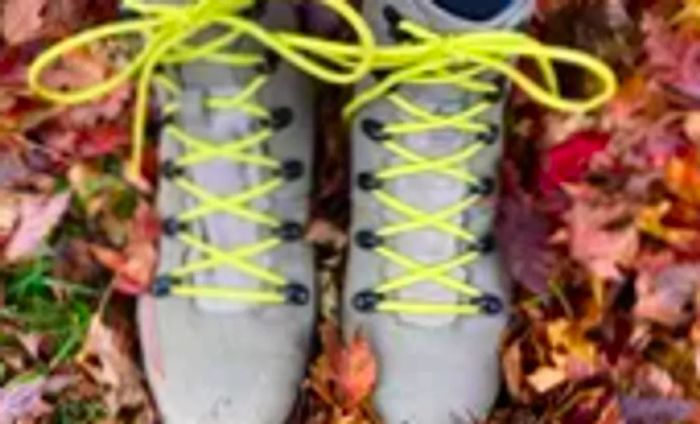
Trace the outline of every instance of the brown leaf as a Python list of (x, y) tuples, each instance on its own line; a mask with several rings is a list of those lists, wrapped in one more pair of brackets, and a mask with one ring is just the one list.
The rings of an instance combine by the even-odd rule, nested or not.
[(129, 226), (128, 242), (122, 251), (118, 251), (98, 245), (91, 245), (91, 252), (101, 264), (115, 273), (113, 285), (116, 290), (129, 295), (136, 295), (144, 292), (150, 285), (158, 257), (155, 242), (160, 233), (160, 225), (155, 213), (147, 203), (141, 202), (132, 221)]
[(524, 374), (522, 366), (522, 342), (518, 340), (509, 345), (505, 350), (502, 356), (502, 365), (505, 381), (509, 392), (516, 400), (523, 400), (524, 394), (523, 386), (524, 380)]
[(87, 337), (78, 358), (78, 363), (89, 376), (106, 390), (105, 401), (110, 417), (116, 417), (122, 410), (132, 410), (148, 404), (148, 397), (142, 383), (141, 374), (133, 360), (126, 351), (124, 338), (103, 324), (99, 316), (94, 316)]

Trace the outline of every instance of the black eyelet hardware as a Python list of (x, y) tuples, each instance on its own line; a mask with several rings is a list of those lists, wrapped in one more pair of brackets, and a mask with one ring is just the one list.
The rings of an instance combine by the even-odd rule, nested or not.
[(471, 250), (479, 252), (483, 254), (488, 254), (493, 252), (496, 248), (496, 239), (492, 234), (488, 234), (472, 244)]
[(304, 229), (302, 225), (296, 222), (289, 221), (282, 223), (280, 227), (275, 230), (275, 234), (283, 241), (289, 243), (298, 241), (302, 239), (304, 235)]
[(371, 118), (366, 118), (361, 121), (361, 127), (363, 132), (367, 137), (376, 142), (380, 142), (388, 140), (391, 136), (385, 130), (385, 125), (381, 121)]
[(500, 126), (494, 123), (489, 123), (488, 128), (486, 132), (478, 135), (478, 140), (483, 143), (487, 145), (491, 145), (495, 144), (498, 140), (500, 136)]
[(369, 250), (373, 250), (382, 245), (384, 241), (382, 237), (381, 237), (371, 230), (361, 230), (356, 233), (355, 237), (355, 241), (357, 245), (364, 249)]
[(252, 19), (258, 19), (262, 17), (265, 13), (267, 8), (267, 0), (255, 0), (254, 4), (241, 12), (241, 15), (247, 18)]
[(275, 52), (271, 50), (265, 50), (263, 54), (263, 62), (257, 65), (255, 69), (258, 73), (265, 74), (273, 74), (279, 67), (281, 60), (280, 56)]
[(165, 235), (169, 237), (173, 237), (177, 236), (181, 232), (187, 230), (187, 226), (185, 223), (181, 222), (175, 217), (167, 217), (161, 221), (161, 226), (162, 230)]
[(378, 178), (371, 172), (363, 172), (358, 175), (358, 185), (362, 190), (367, 191), (373, 191), (381, 188), (383, 185), (382, 181)]
[(149, 120), (146, 127), (146, 135), (148, 139), (154, 140), (158, 139), (161, 135), (163, 131), (166, 127), (174, 122), (174, 118), (171, 116), (166, 116), (158, 119)]
[(270, 117), (262, 121), (262, 125), (270, 128), (275, 131), (279, 131), (289, 126), (292, 122), (294, 118), (293, 110), (288, 107), (277, 107), (279, 108), (272, 109), (270, 113)]
[(179, 283), (172, 277), (168, 275), (161, 275), (157, 276), (152, 285), (151, 289), (151, 293), (154, 297), (163, 298), (169, 296), (172, 292), (172, 288)]
[(385, 70), (374, 70), (376, 71), (372, 71), (372, 75), (376, 82), (380, 82), (385, 80), (390, 74), (391, 73)]
[(497, 89), (493, 92), (484, 94), (484, 98), (489, 102), (496, 103), (500, 101), (505, 97), (506, 93), (506, 80), (503, 76), (499, 75), (490, 79), (489, 83)]
[(403, 19), (403, 17), (399, 11), (395, 7), (388, 5), (383, 8), (383, 16), (387, 23), (392, 26), (398, 26)]
[(297, 282), (289, 282), (281, 291), (285, 298), (286, 304), (296, 306), (305, 306), (310, 302), (311, 296), (310, 292), (308, 288), (302, 284)]
[(383, 16), (385, 20), (389, 26), (389, 36), (393, 38), (397, 42), (408, 41), (412, 39), (410, 35), (403, 31), (399, 28), (400, 24), (404, 19), (402, 15), (395, 7), (389, 5), (384, 7), (383, 11)]
[(288, 159), (281, 163), (281, 167), (276, 170), (276, 175), (282, 178), (288, 182), (296, 181), (303, 176), (305, 172), (305, 168), (303, 163), (299, 160), (295, 159)]
[(136, 11), (132, 9), (123, 7), (119, 9), (118, 14), (118, 20), (123, 21), (127, 21), (134, 20), (138, 19), (142, 17), (142, 15)]
[(185, 170), (183, 167), (179, 166), (173, 160), (169, 159), (162, 163), (161, 168), (161, 174), (167, 179), (172, 180), (184, 176)]
[(470, 193), (474, 195), (485, 196), (489, 196), (495, 193), (496, 189), (496, 183), (494, 178), (488, 177), (484, 177), (479, 180), (479, 182), (470, 186), (469, 189)]
[(502, 300), (498, 297), (494, 295), (490, 294), (486, 294), (477, 298), (471, 299), (470, 304), (481, 307), (481, 312), (484, 314), (493, 316), (501, 313), (505, 309)]
[(376, 311), (379, 305), (384, 299), (384, 295), (368, 290), (356, 293), (353, 298), (352, 303), (355, 309), (361, 312), (366, 313), (371, 313)]

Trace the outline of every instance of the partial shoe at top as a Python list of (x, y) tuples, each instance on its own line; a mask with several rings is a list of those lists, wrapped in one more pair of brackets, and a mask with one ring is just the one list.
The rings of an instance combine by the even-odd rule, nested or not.
[[(380, 370), (374, 404), (387, 424), (454, 424), (486, 417), (500, 390), (499, 345), (507, 321), (510, 293), (493, 236), (499, 163), (503, 148), (503, 114), (510, 80), (546, 105), (570, 111), (582, 111), (599, 105), (614, 92), (614, 76), (604, 65), (584, 54), (548, 47), (514, 31), (528, 20), (533, 10), (532, 0), (517, 0), (487, 21), (469, 21), (436, 6), (432, 0), (365, 0), (363, 12), (378, 39), (390, 47), (376, 56), (376, 75), (358, 85), (356, 98), (347, 108), (355, 116), (352, 133), (353, 167), (353, 241), (347, 273), (343, 318), (346, 337), (361, 332), (368, 337), (377, 356)], [(592, 102), (560, 99), (550, 61), (571, 59), (603, 80), (604, 89)], [(542, 63), (545, 89), (516, 69), (513, 61), (521, 54)]]

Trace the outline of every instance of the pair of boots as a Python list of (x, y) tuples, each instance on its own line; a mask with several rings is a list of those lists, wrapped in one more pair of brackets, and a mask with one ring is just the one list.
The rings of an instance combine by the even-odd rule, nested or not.
[[(486, 21), (469, 21), (435, 5), (434, 0), (366, 0), (360, 13), (342, 0), (321, 0), (355, 30), (358, 42), (338, 43), (297, 33), (293, 2), (273, 0), (264, 5), (245, 0), (124, 1), (138, 17), (89, 32), (49, 51), (32, 70), (32, 83), (40, 94), (62, 103), (78, 103), (107, 92), (117, 83), (77, 93), (56, 92), (40, 85), (40, 69), (71, 47), (111, 35), (142, 33), (145, 45), (131, 64), (111, 81), (138, 76), (134, 171), (139, 170), (150, 84), (155, 81), (164, 124), (153, 133), (160, 141), (161, 178), (157, 204), (163, 219), (161, 258), (153, 294), (140, 300), (139, 317), (148, 377), (167, 423), (280, 424), (290, 414), (303, 376), (317, 312), (312, 250), (303, 240), (313, 168), (312, 147), (314, 123), (310, 76), (335, 84), (355, 84), (357, 95), (345, 110), (352, 134), (352, 237), (342, 311), (343, 332), (350, 337), (359, 331), (369, 338), (381, 369), (374, 403), (386, 423), (446, 424), (486, 416), (499, 390), (499, 340), (508, 316), (509, 293), (492, 233), (503, 132), (502, 118), (507, 88), (512, 83), (547, 106), (579, 113), (601, 105), (614, 91), (614, 76), (604, 65), (580, 53), (545, 46), (512, 30), (530, 18), (532, 0), (512, 0), (511, 5)], [(591, 99), (567, 100), (558, 96), (554, 60), (585, 67), (601, 80), (603, 89)], [(544, 88), (513, 65), (519, 55), (530, 57), (543, 74)]]

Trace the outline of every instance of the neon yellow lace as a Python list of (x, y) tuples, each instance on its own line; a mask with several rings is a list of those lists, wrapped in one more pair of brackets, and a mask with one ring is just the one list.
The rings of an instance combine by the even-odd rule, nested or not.
[[(339, 45), (299, 34), (268, 31), (241, 13), (255, 5), (253, 0), (200, 0), (187, 5), (146, 4), (139, 0), (124, 1), (124, 6), (137, 14), (140, 18), (105, 25), (83, 32), (55, 45), (39, 56), (29, 69), (29, 85), (39, 96), (59, 104), (72, 105), (99, 99), (130, 80), (136, 80), (136, 99), (133, 128), (133, 151), (128, 173), (135, 179), (140, 174), (152, 84), (157, 82), (171, 98), (179, 97), (182, 91), (176, 82), (155, 70), (160, 65), (177, 65), (199, 60), (240, 68), (264, 65), (267, 59), (264, 54), (226, 51), (227, 47), (246, 37), (256, 40), (263, 46), (309, 74), (330, 83), (349, 84), (358, 81), (369, 72), (375, 47), (372, 33), (359, 14), (343, 0), (319, 0), (322, 4), (341, 16), (355, 30), (359, 45), (353, 58), (338, 66), (328, 66), (312, 59), (314, 50), (321, 47), (325, 52), (337, 51)], [(171, 172), (172, 183), (198, 201), (199, 206), (179, 214), (171, 224), (178, 228), (172, 233), (186, 246), (201, 253), (204, 258), (171, 270), (169, 275), (156, 280), (155, 288), (158, 293), (187, 297), (212, 298), (262, 304), (280, 304), (284, 302), (304, 302), (303, 286), (289, 283), (282, 274), (257, 265), (252, 259), (279, 246), (283, 241), (277, 232), (285, 224), (275, 215), (253, 209), (249, 206), (254, 200), (268, 196), (286, 183), (279, 174), (230, 197), (216, 196), (179, 172)], [(143, 41), (140, 51), (129, 64), (102, 83), (73, 91), (59, 90), (42, 84), (44, 72), (68, 53), (109, 38), (139, 36)], [(253, 165), (272, 171), (280, 170), (284, 165), (278, 160), (251, 151), (273, 137), (273, 129), (265, 127), (238, 140), (232, 140), (224, 146), (193, 136), (174, 123), (163, 128), (171, 138), (185, 147), (186, 153), (168, 166), (175, 170), (220, 158)], [(224, 251), (186, 230), (188, 224), (220, 211), (270, 229), (273, 235), (256, 243)], [(234, 97), (210, 97), (206, 105), (211, 109), (236, 109), (262, 121), (274, 120), (271, 112), (255, 101), (256, 94), (267, 84), (270, 75), (260, 74)], [(227, 265), (266, 284), (262, 289), (248, 289), (217, 286), (214, 281), (210, 286), (170, 285), (171, 281), (181, 281), (199, 272), (216, 268)], [(222, 34), (204, 43), (190, 45), (190, 38), (212, 26), (225, 29)], [(170, 116), (179, 110), (179, 104), (175, 101), (164, 106), (163, 113)]]
[[(358, 14), (343, 0), (324, 0), (320, 1), (344, 18), (357, 34), (358, 44), (338, 43), (293, 33), (268, 31), (238, 14), (253, 4), (252, 0), (201, 0), (190, 6), (144, 5), (137, 1), (128, 1), (126, 5), (145, 17), (138, 21), (110, 24), (78, 35), (49, 49), (31, 67), (29, 77), (31, 86), (39, 95), (61, 104), (77, 104), (101, 97), (130, 79), (137, 79), (137, 100), (134, 123), (134, 149), (130, 169), (133, 176), (140, 170), (151, 82), (156, 81), (175, 97), (180, 91), (176, 83), (154, 71), (159, 64), (172, 65), (203, 59), (238, 67), (253, 66), (265, 61), (261, 55), (224, 52), (222, 48), (244, 37), (251, 37), (312, 76), (331, 83), (349, 84), (360, 80), (373, 70), (387, 72), (386, 78), (354, 99), (344, 112), (348, 120), (369, 103), (385, 98), (417, 121), (389, 124), (380, 131), (390, 137), (382, 144), (406, 163), (382, 170), (374, 176), (383, 183), (403, 176), (429, 172), (442, 173), (470, 185), (479, 184), (478, 178), (467, 170), (466, 162), (480, 152), (484, 145), (474, 143), (446, 158), (427, 158), (401, 145), (395, 137), (445, 128), (454, 128), (468, 135), (487, 133), (491, 126), (477, 119), (492, 106), (491, 101), (478, 101), (466, 110), (450, 116), (437, 115), (392, 90), (400, 84), (449, 85), (476, 94), (492, 94), (498, 91), (494, 84), (480, 79), (487, 72), (504, 76), (539, 103), (557, 110), (580, 113), (596, 108), (610, 98), (617, 88), (614, 74), (601, 62), (585, 54), (564, 48), (548, 47), (522, 34), (502, 31), (443, 36), (404, 20), (396, 28), (413, 38), (413, 43), (377, 48), (369, 28)], [(285, 302), (283, 291), (286, 281), (282, 275), (257, 266), (250, 259), (278, 246), (282, 241), (275, 237), (227, 252), (212, 246), (183, 230), (178, 237), (185, 244), (208, 255), (207, 259), (173, 270), (173, 277), (183, 278), (196, 272), (223, 265), (238, 269), (267, 283), (278, 290), (245, 290), (232, 288), (180, 286), (173, 288), (174, 295), (216, 298), (274, 304)], [(477, 314), (484, 308), (479, 302), (440, 305), (422, 302), (392, 300), (389, 295), (423, 280), (432, 280), (472, 300), (484, 298), (479, 289), (449, 276), (449, 271), (475, 262), (480, 256), (480, 252), (470, 251), (442, 264), (422, 264), (383, 245), (376, 248), (376, 252), (387, 260), (406, 268), (406, 274), (379, 284), (374, 292), (382, 298), (376, 309), (380, 311), (423, 314)], [(105, 38), (137, 34), (143, 36), (144, 48), (129, 65), (102, 84), (73, 92), (65, 92), (42, 86), (41, 77), (45, 69), (71, 50)], [(379, 203), (408, 219), (377, 229), (377, 236), (384, 238), (428, 227), (442, 231), (460, 240), (476, 245), (479, 236), (454, 224), (449, 220), (474, 205), (480, 196), (475, 195), (439, 212), (429, 213), (408, 205), (384, 190), (378, 189), (372, 192)], [(175, 184), (200, 201), (200, 206), (179, 216), (177, 222), (191, 222), (214, 212), (224, 211), (270, 228), (279, 228), (280, 222), (275, 216), (246, 208), (252, 200), (268, 195), (284, 183), (280, 178), (275, 178), (229, 198), (220, 198), (181, 176)], [(174, 125), (166, 130), (190, 152), (179, 158), (177, 166), (198, 164), (217, 155), (271, 169), (281, 166), (274, 159), (245, 152), (268, 140), (272, 133), (264, 129), (224, 148), (214, 148), (210, 142), (193, 137)], [(560, 96), (554, 66), (555, 61), (583, 67), (600, 80), (601, 90), (589, 99), (567, 99)], [(270, 113), (252, 99), (268, 78), (263, 74), (233, 98), (211, 98), (209, 106), (213, 108), (237, 108), (255, 117), (270, 119)], [(544, 83), (544, 87), (511, 64), (511, 58), (529, 57), (538, 64)], [(197, 47), (187, 44), (188, 39), (201, 30), (216, 25), (230, 30), (223, 35)], [(177, 110), (177, 103), (164, 108), (168, 114)]]
[[(369, 239), (363, 247), (372, 250), (387, 261), (405, 269), (405, 274), (381, 282), (371, 291), (359, 293), (355, 298), (355, 306), (360, 310), (412, 314), (441, 314), (472, 315), (482, 313), (498, 313), (502, 306), (498, 298), (450, 275), (450, 271), (476, 263), (486, 247), (479, 236), (452, 221), (474, 206), (483, 196), (483, 182), (467, 168), (469, 161), (477, 156), (489, 143), (496, 142), (499, 136), (489, 123), (478, 120), (496, 104), (483, 96), (500, 92), (495, 82), (484, 80), (489, 75), (500, 75), (508, 79), (537, 102), (559, 111), (581, 113), (598, 107), (613, 96), (617, 87), (614, 73), (603, 63), (583, 53), (564, 48), (546, 46), (523, 34), (505, 31), (469, 33), (458, 35), (440, 35), (407, 20), (401, 20), (395, 29), (412, 40), (408, 43), (378, 49), (373, 68), (387, 73), (374, 87), (358, 95), (345, 111), (348, 118), (375, 100), (386, 99), (407, 116), (412, 117), (412, 122), (388, 123), (375, 123), (368, 133), (387, 150), (402, 160), (401, 164), (384, 168), (373, 174), (364, 174), (364, 189), (370, 191), (377, 203), (405, 219), (364, 233)], [(442, 174), (475, 189), (472, 195), (440, 211), (429, 212), (406, 203), (381, 187), (386, 183), (398, 178), (422, 173)], [(445, 233), (470, 247), (463, 253), (443, 263), (429, 264), (419, 262), (389, 247), (385, 240), (401, 234), (422, 229), (432, 229)], [(395, 88), (400, 85), (452, 86), (480, 97), (467, 108), (451, 115), (437, 114), (412, 101)], [(406, 135), (429, 132), (442, 129), (451, 129), (476, 138), (462, 149), (444, 157), (426, 157), (404, 146), (399, 139)], [(560, 95), (554, 67), (555, 61), (581, 67), (599, 80), (600, 90), (588, 99), (567, 99)], [(456, 303), (433, 303), (417, 300), (401, 300), (391, 295), (423, 281), (431, 281), (454, 292), (467, 301)], [(540, 85), (511, 63), (516, 58), (533, 59), (537, 65), (546, 86)]]

